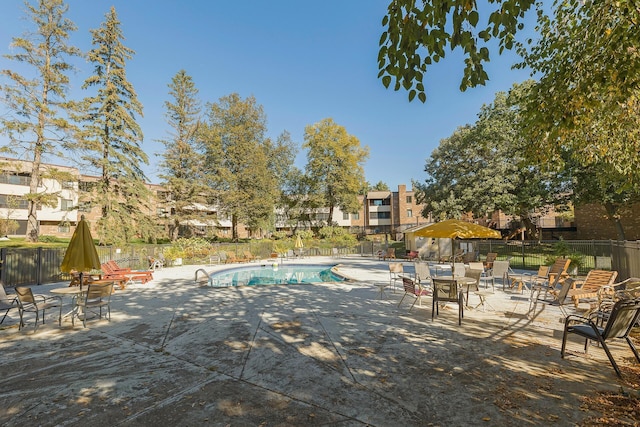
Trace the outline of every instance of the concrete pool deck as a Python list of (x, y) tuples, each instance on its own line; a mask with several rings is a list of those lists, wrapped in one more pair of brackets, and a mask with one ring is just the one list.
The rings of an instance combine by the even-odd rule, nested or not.
[[(290, 262), (340, 264), (338, 271), (359, 281), (345, 284), (289, 285), (213, 288), (194, 281), (196, 269), (215, 270), (223, 266), (187, 266), (167, 268), (155, 273), (153, 282), (133, 285), (113, 295), (111, 321), (91, 320), (84, 329), (81, 322), (64, 321), (61, 329), (50, 311), (45, 323), (34, 333), (32, 316), (25, 329), (17, 331), (17, 311), (12, 311), (0, 330), (0, 424), (8, 426), (35, 425), (79, 425), (274, 426), (337, 425), (342, 426), (575, 425), (591, 413), (580, 405), (580, 397), (596, 390), (617, 390), (621, 386), (603, 351), (594, 346), (587, 357), (576, 354), (560, 359), (561, 334), (560, 309), (548, 304), (538, 304), (535, 314), (530, 314), (527, 295), (502, 291), (500, 285), (487, 299), (496, 311), (466, 310), (462, 326), (457, 325), (457, 308), (443, 309), (432, 323), (430, 297), (410, 311), (407, 299), (398, 307), (402, 292), (388, 290), (381, 300), (376, 284), (389, 282), (388, 262), (358, 257), (339, 258), (316, 257)], [(635, 359), (624, 342), (611, 345), (615, 359), (623, 366)], [(36, 292), (45, 293), (66, 283), (35, 287)], [(581, 341), (571, 340), (568, 348), (578, 354), (582, 348)], [(405, 261), (406, 271), (412, 271), (411, 262)], [(480, 301), (472, 294), (471, 306)]]

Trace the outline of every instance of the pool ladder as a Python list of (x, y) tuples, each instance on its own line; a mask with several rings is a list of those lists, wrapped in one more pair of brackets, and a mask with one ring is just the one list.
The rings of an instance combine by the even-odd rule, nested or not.
[(207, 278), (209, 287), (225, 287), (232, 286), (232, 284), (228, 283), (221, 284), (218, 280), (216, 284), (214, 284), (213, 279), (209, 273), (205, 270), (202, 268), (200, 268), (195, 271), (195, 282), (197, 283), (199, 282), (198, 275), (200, 272)]

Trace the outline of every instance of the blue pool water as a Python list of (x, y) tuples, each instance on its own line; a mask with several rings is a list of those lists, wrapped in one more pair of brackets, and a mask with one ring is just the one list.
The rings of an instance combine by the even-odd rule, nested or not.
[(333, 265), (302, 265), (262, 264), (253, 266), (245, 266), (209, 273), (209, 282), (211, 286), (221, 287), (228, 286), (248, 286), (278, 284), (301, 284), (335, 282), (341, 282), (347, 279), (331, 271)]

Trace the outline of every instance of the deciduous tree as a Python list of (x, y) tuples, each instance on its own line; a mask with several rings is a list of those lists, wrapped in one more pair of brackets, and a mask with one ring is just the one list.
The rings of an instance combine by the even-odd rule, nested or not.
[(42, 166), (43, 158), (52, 154), (57, 156), (68, 141), (69, 132), (73, 127), (66, 119), (70, 104), (66, 98), (69, 82), (68, 72), (72, 69), (69, 59), (81, 54), (78, 49), (68, 44), (70, 33), (76, 30), (75, 24), (65, 16), (69, 8), (60, 0), (39, 0), (35, 6), (25, 2), (28, 15), (35, 25), (34, 31), (23, 36), (13, 38), (13, 47), (18, 53), (4, 56), (25, 66), (31, 74), (21, 73), (10, 70), (3, 70), (1, 74), (8, 78), (9, 83), (1, 86), (9, 112), (6, 116), (0, 117), (0, 124), (3, 132), (8, 136), (10, 143), (4, 150), (31, 160), (29, 192), (26, 196), (28, 201), (28, 214), (26, 236), (29, 241), (36, 242), (39, 236), (39, 226), (37, 211), (40, 205), (57, 206), (57, 196), (38, 191), (43, 173)]
[(463, 214), (470, 212), (476, 217), (485, 217), (497, 210), (520, 218), (530, 233), (535, 233), (535, 214), (550, 204), (562, 204), (566, 202), (562, 196), (566, 195), (561, 174), (545, 172), (542, 168), (528, 164), (522, 154), (524, 148), (529, 142), (519, 134), (519, 103), (523, 94), (533, 83), (529, 82), (523, 85), (515, 85), (509, 94), (499, 92), (491, 105), (483, 106), (475, 124), (462, 127), (456, 130), (452, 136), (441, 141), (439, 147), (434, 150), (425, 167), (428, 176), (424, 184), (416, 183), (418, 201), (425, 204), (423, 216), (427, 216), (429, 212), (442, 219), (459, 217)]
[(359, 140), (355, 136), (348, 134), (345, 128), (335, 123), (330, 117), (313, 125), (309, 125), (305, 129), (303, 148), (308, 149), (307, 158), (307, 164), (305, 170), (311, 184), (309, 197), (317, 200), (318, 205), (329, 209), (328, 225), (333, 225), (333, 212), (335, 207), (339, 207), (344, 212), (357, 212), (359, 208), (357, 196), (360, 192), (365, 181), (363, 165), (369, 154), (367, 147), (362, 147)]
[(624, 239), (624, 230), (619, 218), (619, 211), (640, 199), (640, 174), (636, 166), (640, 161), (640, 38), (636, 25), (640, 20), (640, 9), (634, 1), (586, 1), (570, 0), (556, 3), (554, 17), (540, 15), (539, 22), (541, 37), (528, 48), (521, 46), (520, 52), (524, 59), (522, 65), (530, 68), (540, 76), (539, 82), (532, 88), (524, 115), (523, 128), (532, 142), (526, 152), (531, 161), (551, 166), (558, 171), (570, 171), (574, 181), (575, 203), (599, 203), (606, 207), (608, 217), (615, 225), (619, 239)]
[(231, 94), (208, 106), (208, 118), (204, 145), (207, 183), (213, 191), (211, 202), (219, 207), (222, 214), (231, 218), (233, 239), (238, 240), (238, 223), (246, 224), (251, 230), (257, 230), (273, 220), (273, 213), (278, 194), (278, 179), (275, 172), (276, 168), (270, 160), (272, 145), (265, 139), (266, 125), (266, 117), (261, 106), (257, 104), (255, 98), (251, 97), (244, 100), (237, 94)]
[[(489, 46), (497, 39), (499, 52), (514, 48), (515, 34), (523, 28), (524, 14), (534, 6), (534, 0), (489, 0), (481, 11), (480, 4), (486, 3), (467, 0), (392, 0), (382, 21), (385, 29), (381, 36), (378, 58), (379, 75), (385, 87), (393, 86), (394, 90), (404, 89), (408, 91), (409, 101), (416, 97), (424, 103), (427, 99), (423, 81), (428, 67), (445, 57), (447, 49), (453, 50), (460, 48), (464, 53), (464, 74), (460, 86), (461, 90), (484, 84), (489, 79), (483, 64), (489, 61)], [(486, 21), (481, 23), (481, 13)]]

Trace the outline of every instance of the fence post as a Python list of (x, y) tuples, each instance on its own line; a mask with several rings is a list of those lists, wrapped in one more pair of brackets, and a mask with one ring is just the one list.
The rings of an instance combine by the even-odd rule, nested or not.
[(5, 248), (0, 248), (0, 284), (4, 285), (5, 282), (6, 284), (6, 267), (5, 269), (6, 261), (6, 257), (7, 249)]
[(42, 282), (42, 247), (38, 247), (37, 249), (36, 256), (36, 284), (41, 286)]
[(521, 244), (522, 262), (522, 267), (523, 269), (526, 268), (525, 261), (525, 243), (524, 238), (522, 241), (521, 239), (522, 246)]

